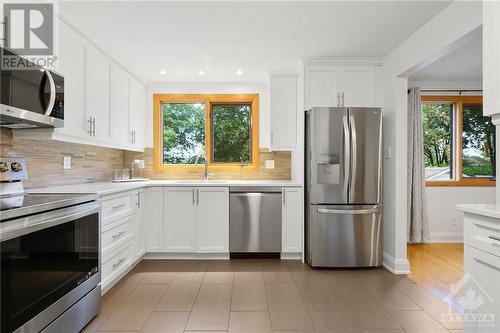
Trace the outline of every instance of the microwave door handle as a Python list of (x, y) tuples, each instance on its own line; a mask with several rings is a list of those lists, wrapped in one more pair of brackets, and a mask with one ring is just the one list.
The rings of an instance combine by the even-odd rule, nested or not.
[[(56, 92), (54, 80), (49, 70), (45, 70), (44, 72), (49, 80), (50, 90), (50, 95), (49, 102), (45, 110), (45, 115), (50, 115), (52, 111), (55, 104)], [(43, 89), (43, 87), (40, 88)]]

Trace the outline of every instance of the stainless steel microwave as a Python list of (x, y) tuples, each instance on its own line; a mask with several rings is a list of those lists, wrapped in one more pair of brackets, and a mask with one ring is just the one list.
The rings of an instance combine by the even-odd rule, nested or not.
[[(0, 48), (1, 67), (0, 102), (0, 126), (16, 129), (21, 128), (54, 127), (62, 127), (64, 124), (64, 77), (25, 59), (5, 48)], [(8, 64), (23, 63), (22, 68), (18, 67), (14, 68)]]

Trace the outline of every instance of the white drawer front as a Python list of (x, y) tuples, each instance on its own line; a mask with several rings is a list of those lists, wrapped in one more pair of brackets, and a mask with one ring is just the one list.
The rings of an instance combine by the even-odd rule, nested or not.
[(118, 219), (111, 222), (102, 227), (102, 234), (101, 238), (102, 250), (102, 254), (106, 253), (115, 247), (129, 239), (133, 237), (134, 229), (134, 214), (127, 216), (123, 218)]
[(109, 198), (104, 198), (102, 202), (102, 221), (104, 224), (115, 217), (132, 213), (134, 209), (133, 194), (129, 192), (128, 193), (115, 197)]
[(491, 218), (474, 215), (466, 213), (464, 217), (464, 243), (470, 246), (484, 251), (493, 255), (500, 256), (500, 224)]
[(105, 260), (102, 265), (102, 282), (103, 288), (122, 272), (130, 266), (132, 262), (132, 242), (130, 241), (121, 247)]

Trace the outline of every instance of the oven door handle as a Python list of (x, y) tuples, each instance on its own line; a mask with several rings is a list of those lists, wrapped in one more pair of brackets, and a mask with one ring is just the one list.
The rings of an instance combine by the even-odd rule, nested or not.
[(39, 214), (36, 214), (6, 222), (0, 223), (0, 240), (1, 242), (41, 230), (69, 222), (96, 213), (100, 213), (101, 207), (98, 202), (95, 201), (55, 210)]

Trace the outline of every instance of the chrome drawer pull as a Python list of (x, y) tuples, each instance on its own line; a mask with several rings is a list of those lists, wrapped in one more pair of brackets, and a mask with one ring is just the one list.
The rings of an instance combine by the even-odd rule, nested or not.
[(121, 236), (126, 233), (126, 231), (122, 231), (114, 235), (112, 235), (112, 238), (115, 239), (119, 238)]
[(491, 235), (488, 237), (493, 240), (498, 241), (500, 242), (500, 237), (495, 236)]
[(126, 206), (126, 204), (119, 204), (121, 205), (113, 206), (113, 209), (118, 209)]
[(123, 258), (121, 259), (116, 263), (112, 265), (113, 269), (115, 269), (123, 263), (126, 259), (127, 258)]

